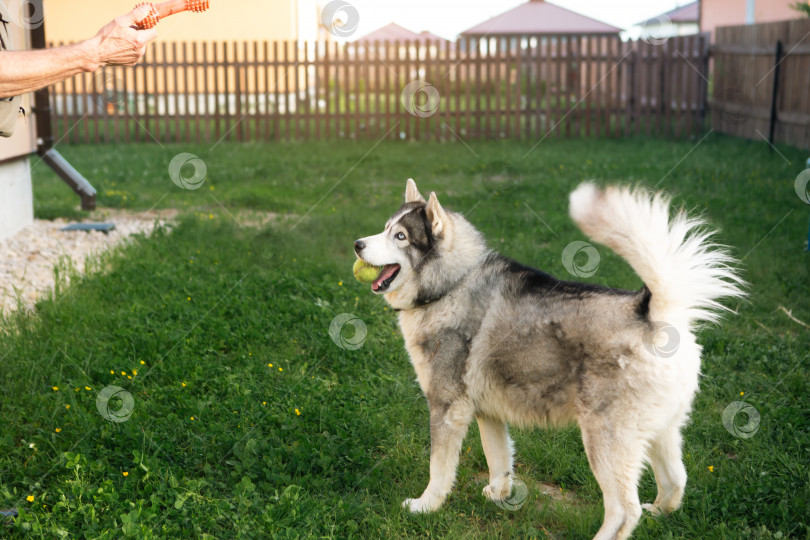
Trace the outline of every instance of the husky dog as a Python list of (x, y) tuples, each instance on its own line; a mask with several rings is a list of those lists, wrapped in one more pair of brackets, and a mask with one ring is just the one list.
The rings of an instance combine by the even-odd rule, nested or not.
[[(434, 192), (426, 202), (412, 179), (407, 182), (404, 205), (388, 220), (382, 233), (355, 241), (356, 256), (384, 269), (370, 287), (397, 310), (408, 353), (430, 408), (430, 480), (423, 494), (402, 504), (412, 512), (431, 512), (441, 507), (454, 482), (461, 447), (470, 421), (477, 419), (489, 471), (489, 483), (482, 492), (495, 502), (510, 497), (513, 474), (513, 446), (506, 425), (536, 426), (578, 423), (589, 462), (603, 494), (605, 515), (595, 539), (628, 539), (645, 508), (655, 514), (679, 509), (686, 481), (681, 434), (698, 387), (701, 350), (693, 334), (695, 323), (718, 321), (721, 297), (742, 297), (744, 283), (732, 266), (735, 261), (722, 247), (712, 243), (704, 220), (678, 212), (670, 220), (670, 202), (666, 196), (623, 187), (598, 188), (592, 183), (581, 184), (570, 196), (570, 215), (585, 234), (624, 257), (646, 284), (640, 291), (628, 291), (558, 279), (489, 250), (481, 234), (461, 215), (442, 208)], [(637, 484), (645, 462), (652, 464), (658, 491), (654, 503), (640, 505)]]

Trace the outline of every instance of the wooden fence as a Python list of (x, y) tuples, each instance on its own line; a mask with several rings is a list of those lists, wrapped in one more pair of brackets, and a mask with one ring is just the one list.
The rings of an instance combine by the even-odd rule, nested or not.
[(810, 149), (810, 36), (810, 18), (793, 20), (744, 26), (721, 27), (717, 29), (716, 42), (711, 48), (714, 65), (713, 93), (710, 102), (712, 128), (718, 131), (757, 140), (770, 140)]
[(595, 35), (529, 36), (492, 36), (421, 45), (407, 42), (356, 44), (272, 42), (230, 43), (163, 43), (151, 46), (143, 62), (134, 68), (108, 68), (95, 74), (82, 74), (50, 88), (55, 138), (73, 142), (134, 141), (313, 140), (329, 138), (431, 140), (568, 137), (614, 137), (636, 134), (683, 137), (693, 136), (702, 130), (707, 88), (707, 46), (702, 36), (677, 37), (658, 44), (641, 41), (623, 42), (614, 36)]

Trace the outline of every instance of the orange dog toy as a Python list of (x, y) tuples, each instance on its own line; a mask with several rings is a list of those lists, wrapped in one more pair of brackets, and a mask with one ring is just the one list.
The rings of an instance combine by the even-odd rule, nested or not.
[(161, 19), (177, 13), (185, 11), (202, 12), (209, 9), (209, 0), (170, 0), (156, 5), (147, 2), (139, 4), (136, 7), (144, 5), (149, 6), (150, 12), (146, 18), (136, 24), (137, 29), (149, 29), (154, 27)]

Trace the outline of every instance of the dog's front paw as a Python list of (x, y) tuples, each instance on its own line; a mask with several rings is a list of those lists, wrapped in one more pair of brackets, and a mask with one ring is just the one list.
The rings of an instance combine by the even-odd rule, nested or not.
[(496, 480), (483, 488), (483, 495), (488, 499), (492, 501), (504, 501), (511, 495), (512, 485), (512, 481), (511, 476), (505, 475), (500, 477)]
[(663, 512), (658, 507), (653, 504), (648, 503), (646, 504), (642, 504), (642, 509), (646, 510), (650, 512), (652, 516), (657, 516), (661, 514)]
[(403, 508), (407, 509), (412, 513), (425, 513), (435, 511), (440, 507), (441, 503), (431, 502), (430, 499), (424, 496), (417, 499), (406, 499), (402, 504)]

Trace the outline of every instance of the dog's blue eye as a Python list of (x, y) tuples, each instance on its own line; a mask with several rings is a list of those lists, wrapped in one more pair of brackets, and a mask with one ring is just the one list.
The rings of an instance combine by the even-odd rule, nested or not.
[(395, 237), (396, 239), (402, 241), (406, 239), (406, 237), (404, 233), (402, 232), (400, 232), (395, 235)]

